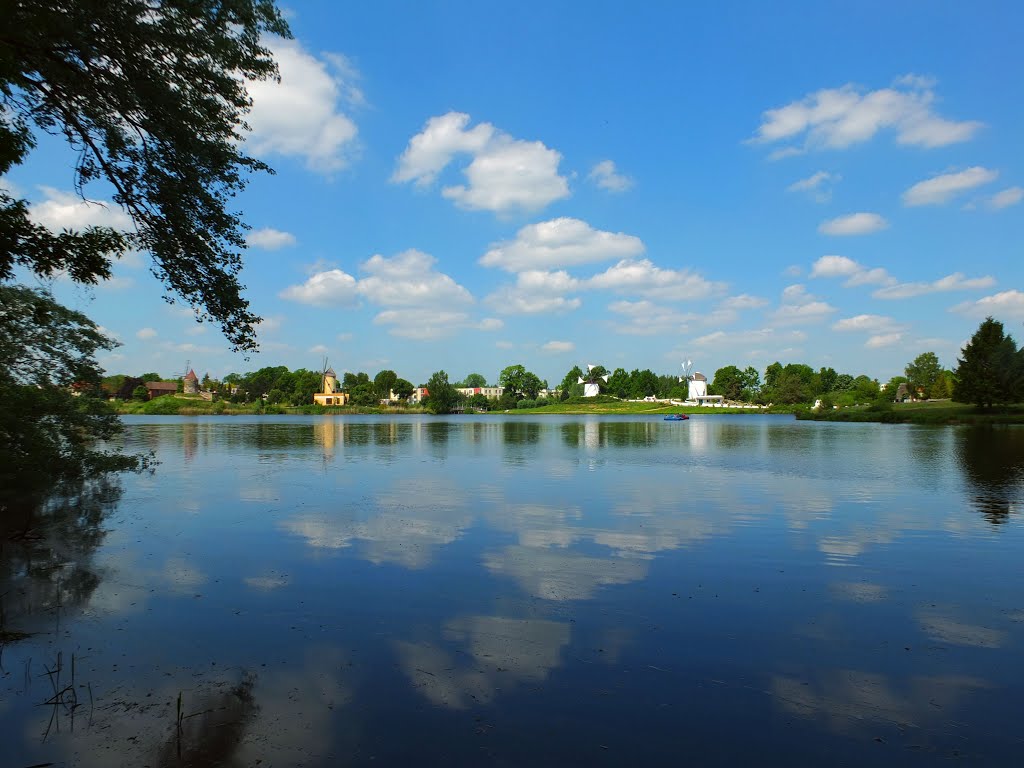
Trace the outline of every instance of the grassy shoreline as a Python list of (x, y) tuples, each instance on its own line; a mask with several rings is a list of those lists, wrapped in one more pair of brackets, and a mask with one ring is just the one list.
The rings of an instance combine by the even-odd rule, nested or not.
[[(235, 404), (223, 401), (210, 402), (197, 397), (178, 394), (160, 397), (150, 401), (121, 401), (111, 404), (119, 415), (176, 415), (191, 416), (214, 415), (254, 415), (389, 414), (430, 413), (421, 407), (370, 407), (350, 406), (332, 407), (312, 405), (298, 406), (287, 406), (256, 404)], [(603, 415), (666, 415), (670, 413), (703, 414), (731, 414), (794, 413), (792, 408), (777, 409), (689, 407), (647, 402), (625, 401), (591, 403), (571, 402), (551, 404), (540, 408), (495, 410), (488, 413), (512, 416), (553, 414), (572, 415), (598, 414)]]
[(796, 418), (804, 420), (843, 422), (940, 425), (997, 424), (1024, 424), (1024, 405), (1002, 406), (984, 410), (972, 405), (947, 401), (897, 403), (888, 408), (878, 409), (874, 407), (853, 407), (836, 410), (815, 412), (811, 410), (798, 412)]
[[(774, 407), (769, 409), (681, 406), (647, 402), (623, 401), (603, 401), (594, 403), (576, 402), (556, 403), (537, 408), (492, 411), (489, 413), (509, 416), (564, 415), (615, 415), (662, 416), (672, 413), (695, 415), (785, 414), (803, 420), (838, 422), (949, 425), (964, 424), (1024, 424), (1024, 404), (983, 410), (971, 405), (944, 401), (894, 404), (890, 407), (879, 409), (875, 407), (850, 407), (829, 411), (815, 411), (799, 406)], [(112, 404), (119, 415), (168, 415), (191, 416), (228, 415), (250, 416), (262, 415), (381, 415), (424, 414), (430, 411), (414, 406), (405, 408), (344, 406), (332, 407), (312, 405), (286, 406), (205, 401), (195, 396), (169, 395), (150, 401), (125, 401)]]

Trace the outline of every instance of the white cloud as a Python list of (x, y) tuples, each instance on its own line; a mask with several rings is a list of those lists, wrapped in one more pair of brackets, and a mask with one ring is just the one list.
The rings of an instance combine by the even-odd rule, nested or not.
[(564, 353), (573, 351), (575, 349), (575, 345), (569, 341), (565, 341), (551, 340), (542, 345), (541, 349), (546, 352), (551, 353)]
[(318, 344), (311, 347), (308, 351), (309, 353), (321, 355), (325, 355), (329, 353), (330, 349), (326, 346), (322, 344)]
[(872, 294), (875, 298), (886, 299), (905, 299), (933, 293), (986, 288), (993, 286), (996, 281), (992, 276), (985, 276), (977, 278), (966, 278), (963, 274), (958, 272), (931, 282), (900, 283), (884, 287), (877, 290)]
[(809, 303), (815, 300), (815, 297), (809, 293), (804, 285), (799, 283), (784, 287), (782, 294), (782, 302), (788, 304), (797, 304), (797, 305)]
[(279, 330), (282, 326), (284, 322), (284, 317), (279, 315), (274, 316), (266, 316), (262, 318), (259, 324), (259, 330), (262, 332), (273, 332)]
[(890, 129), (895, 131), (897, 142), (904, 145), (932, 148), (969, 140), (983, 125), (975, 121), (952, 121), (941, 117), (932, 110), (935, 98), (931, 83), (912, 76), (900, 79), (889, 88), (867, 91), (851, 84), (832, 89), (824, 89), (779, 108), (767, 110), (753, 140), (756, 144), (794, 140), (800, 145), (786, 148), (775, 153), (793, 154), (810, 149), (842, 149), (871, 139), (881, 130)]
[(833, 174), (823, 171), (818, 171), (810, 176), (793, 183), (787, 187), (787, 191), (809, 193), (814, 200), (821, 203), (830, 202), (832, 195), (832, 187), (843, 178), (838, 174)]
[(374, 324), (390, 326), (389, 331), (391, 335), (418, 340), (434, 340), (448, 336), (459, 329), (470, 326), (470, 318), (467, 312), (441, 310), (430, 308), (404, 308), (382, 311), (374, 319)]
[(899, 343), (902, 338), (902, 334), (897, 332), (890, 333), (871, 336), (865, 343), (865, 348), (874, 349), (892, 346)]
[(958, 172), (939, 175), (913, 185), (902, 194), (903, 205), (910, 207), (926, 205), (939, 205), (947, 202), (960, 193), (994, 181), (999, 175), (997, 171), (976, 166)]
[(588, 175), (588, 179), (602, 189), (612, 192), (625, 192), (633, 186), (633, 180), (627, 176), (618, 173), (614, 161), (610, 160), (603, 160), (595, 165)]
[(819, 258), (812, 266), (810, 274), (810, 278), (821, 277), (827, 277), (850, 276), (860, 271), (864, 268), (855, 261), (847, 257), (839, 255), (826, 255)]
[(812, 267), (810, 274), (810, 278), (817, 278), (848, 277), (844, 286), (851, 287), (863, 285), (886, 285), (896, 282), (884, 268), (868, 268), (852, 259), (838, 255), (825, 255), (816, 260)]
[(490, 123), (482, 123), (470, 130), (465, 130), (471, 117), (465, 113), (450, 112), (444, 115), (430, 118), (420, 133), (414, 136), (400, 158), (398, 166), (391, 179), (395, 183), (412, 182), (421, 187), (429, 186), (452, 159), (455, 154), (465, 153), (474, 155), (482, 151), (493, 137), (495, 130)]
[(504, 321), (498, 318), (483, 318), (477, 326), (478, 330), (490, 332), (502, 329), (504, 326)]
[(497, 311), (507, 314), (556, 314), (574, 310), (580, 307), (582, 303), (579, 298), (554, 296), (532, 295), (517, 293), (512, 288), (507, 291), (500, 290), (488, 298), (489, 302)]
[(120, 333), (119, 333), (99, 324), (96, 329), (99, 333), (107, 337), (115, 340), (121, 343), (121, 337)]
[(564, 271), (548, 272), (537, 270), (529, 270), (518, 274), (516, 284), (500, 288), (484, 300), (498, 312), (504, 314), (530, 314), (559, 313), (577, 309), (581, 304), (580, 299), (565, 295), (582, 287), (581, 282)]
[(708, 297), (724, 290), (724, 284), (709, 281), (697, 274), (685, 269), (681, 270), (664, 269), (656, 266), (648, 259), (624, 259), (605, 271), (594, 276), (587, 281), (588, 288), (610, 290), (615, 292), (681, 301)]
[(136, 337), (142, 340), (147, 340), (155, 338), (158, 334), (156, 330), (150, 327), (145, 327), (140, 329), (135, 333)]
[(793, 325), (815, 323), (821, 322), (831, 314), (838, 310), (834, 307), (822, 301), (814, 301), (806, 303), (783, 305), (771, 314), (772, 321), (780, 325)]
[(363, 271), (368, 272), (369, 276), (358, 281), (358, 292), (376, 304), (387, 306), (424, 306), (449, 307), (453, 304), (464, 304), (473, 302), (471, 294), (447, 275), (432, 269), (437, 259), (413, 248), (388, 259), (380, 255), (374, 255), (362, 265)]
[(296, 245), (297, 240), (293, 234), (267, 227), (251, 231), (246, 237), (246, 243), (251, 246), (271, 251)]
[(581, 281), (573, 277), (566, 270), (553, 271), (529, 270), (517, 274), (517, 286), (525, 290), (533, 292), (562, 293), (578, 290), (581, 286)]
[(731, 310), (738, 310), (755, 309), (765, 306), (769, 303), (767, 299), (746, 294), (734, 295), (723, 300), (720, 305), (722, 309)]
[(768, 156), (769, 161), (777, 161), (788, 157), (804, 155), (806, 150), (795, 147), (786, 147), (773, 150)]
[(494, 330), (499, 321), (492, 319), (474, 323), (467, 312), (458, 307), (473, 304), (473, 295), (449, 276), (433, 269), (437, 259), (413, 248), (389, 258), (376, 254), (363, 263), (360, 269), (368, 275), (359, 280), (339, 269), (334, 269), (312, 275), (303, 284), (286, 288), (280, 295), (284, 298), (318, 306), (353, 306), (360, 296), (385, 309), (375, 316), (374, 324), (389, 326), (391, 335), (424, 340), (440, 338), (460, 329), (474, 327), (484, 330)]
[(191, 336), (197, 336), (205, 334), (207, 330), (206, 326), (199, 324), (195, 324), (185, 329), (184, 334)]
[(302, 284), (288, 287), (280, 293), (280, 297), (301, 303), (322, 307), (351, 307), (356, 305), (358, 301), (357, 280), (339, 268), (313, 274)]
[(302, 158), (309, 170), (330, 173), (344, 168), (348, 163), (355, 144), (357, 128), (354, 122), (340, 110), (345, 106), (359, 106), (362, 102), (362, 95), (354, 85), (355, 71), (339, 54), (324, 54), (324, 61), (308, 53), (298, 41), (275, 38), (268, 43), (280, 70), (280, 83), (272, 80), (248, 82), (247, 87), (254, 106), (246, 120), (253, 129), (246, 141), (253, 154), (262, 156), (274, 154)]
[(975, 301), (967, 301), (953, 307), (952, 311), (975, 317), (981, 317), (992, 316), (1005, 318), (1024, 319), (1024, 292), (1012, 289), (983, 297)]
[(844, 284), (846, 287), (854, 287), (862, 285), (889, 285), (893, 284), (897, 281), (883, 268), (879, 268), (865, 269), (851, 276)]
[(836, 309), (808, 292), (803, 284), (798, 283), (786, 287), (782, 293), (782, 304), (769, 315), (776, 325), (794, 325), (821, 322)]
[(92, 226), (108, 227), (124, 231), (135, 231), (131, 218), (116, 204), (106, 201), (86, 201), (76, 194), (62, 191), (48, 186), (40, 186), (39, 190), (44, 194), (44, 200), (29, 205), (29, 216), (36, 223), (44, 226), (54, 232), (59, 232), (64, 229), (79, 230)]
[(462, 170), (469, 184), (444, 187), (441, 194), (463, 208), (501, 213), (515, 210), (539, 210), (554, 201), (570, 195), (567, 179), (557, 173), (562, 154), (538, 141), (517, 140), (486, 122), (467, 130), (470, 117), (463, 113), (451, 112), (428, 120), (421, 132), (413, 137), (399, 160), (391, 181), (398, 183), (412, 182), (421, 187), (430, 186), (457, 154), (469, 154), (473, 160)]
[(862, 314), (855, 316), (841, 319), (832, 325), (833, 330), (844, 332), (867, 332), (872, 333), (891, 332), (899, 326), (891, 317), (869, 314)]
[(1024, 198), (1024, 189), (1018, 186), (1014, 186), (998, 192), (989, 199), (988, 204), (991, 208), (998, 210), (1017, 204)]
[(564, 217), (525, 226), (518, 231), (515, 240), (496, 243), (480, 258), (479, 263), (484, 266), (496, 267), (513, 272), (526, 270), (549, 269), (605, 261), (615, 258), (626, 258), (639, 255), (644, 251), (643, 242), (636, 236), (597, 230), (582, 220)]
[(791, 344), (799, 344), (807, 339), (807, 333), (798, 330), (780, 331), (773, 328), (727, 332), (720, 330), (695, 339), (693, 343), (698, 346), (726, 346), (730, 347), (756, 345), (771, 345), (775, 346)]
[(849, 236), (869, 234), (889, 227), (887, 221), (877, 213), (857, 212), (825, 221), (819, 226), (818, 231), (824, 234), (836, 236)]
[(4, 193), (13, 198), (19, 198), (23, 195), (20, 187), (6, 177), (0, 176), (0, 193)]
[(610, 311), (623, 317), (624, 321), (616, 320), (613, 326), (616, 332), (629, 335), (659, 335), (686, 332), (691, 324), (701, 320), (701, 316), (691, 312), (686, 313), (645, 300), (637, 301), (622, 301), (612, 302), (608, 307)]

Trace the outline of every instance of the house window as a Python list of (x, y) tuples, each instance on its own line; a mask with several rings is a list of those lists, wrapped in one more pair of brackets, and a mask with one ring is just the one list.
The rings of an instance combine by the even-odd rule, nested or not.
[(326, 404), (328, 405), (332, 405), (333, 403), (333, 398), (326, 398)]

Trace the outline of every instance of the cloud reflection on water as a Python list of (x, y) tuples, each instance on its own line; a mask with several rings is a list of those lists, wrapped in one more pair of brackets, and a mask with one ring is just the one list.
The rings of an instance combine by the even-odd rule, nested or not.
[(519, 546), (517, 545), (484, 554), (483, 563), (492, 573), (512, 578), (529, 594), (551, 601), (587, 600), (593, 598), (599, 587), (641, 581), (647, 574), (648, 563), (644, 560), (619, 557), (593, 557), (570, 550)]
[(554, 668), (562, 663), (562, 651), (570, 642), (570, 626), (565, 623), (543, 620), (471, 615), (448, 620), (443, 629), (443, 639), (448, 645), (465, 649), (469, 659), (465, 660), (438, 644), (400, 641), (394, 643), (401, 667), (416, 690), (434, 704), (455, 709), (463, 709), (474, 704), (486, 704), (494, 700), (499, 692), (517, 685), (536, 684), (543, 682)]
[[(374, 564), (392, 563), (413, 569), (422, 569), (431, 565), (438, 549), (457, 540), (472, 522), (472, 516), (465, 510), (467, 499), (463, 491), (450, 480), (407, 478), (396, 481), (389, 490), (378, 492), (369, 504), (340, 506), (295, 515), (280, 522), (280, 528), (304, 539), (312, 547), (323, 549), (344, 549), (360, 543), (359, 554)], [(363, 509), (372, 510), (363, 517)]]
[(897, 689), (887, 675), (858, 670), (836, 669), (817, 672), (809, 680), (780, 675), (772, 678), (771, 691), (775, 701), (783, 710), (805, 718), (820, 719), (829, 729), (846, 734), (854, 734), (883, 724), (900, 728), (922, 728), (948, 718), (950, 710), (968, 694), (991, 687), (986, 681), (975, 677), (960, 675), (917, 676), (910, 678), (905, 690)]

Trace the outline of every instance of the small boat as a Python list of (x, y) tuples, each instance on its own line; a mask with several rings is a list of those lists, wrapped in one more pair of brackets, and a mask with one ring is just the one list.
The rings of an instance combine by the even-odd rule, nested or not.
[(675, 421), (688, 420), (689, 416), (685, 414), (671, 414), (664, 417), (664, 420), (671, 421)]

